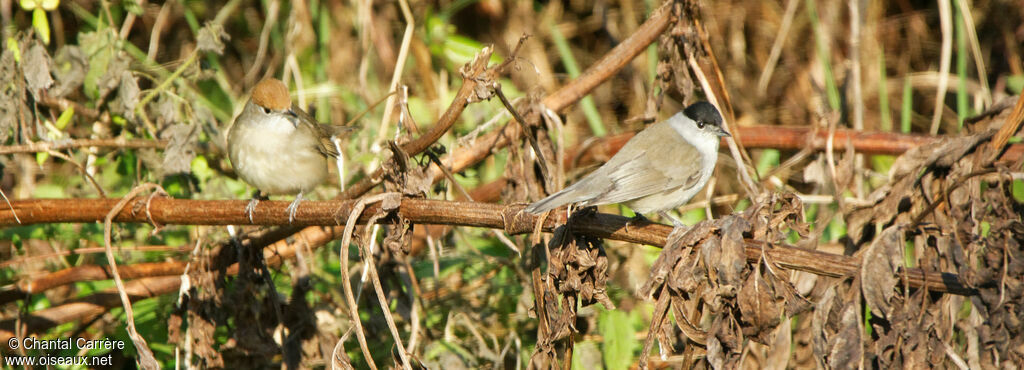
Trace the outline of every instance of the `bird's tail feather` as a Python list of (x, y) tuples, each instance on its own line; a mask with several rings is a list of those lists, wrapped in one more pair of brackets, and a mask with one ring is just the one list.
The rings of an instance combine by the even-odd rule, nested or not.
[(578, 194), (570, 188), (566, 188), (561, 191), (551, 195), (543, 199), (533, 203), (526, 207), (525, 211), (533, 214), (537, 214), (545, 212), (566, 204), (577, 200), (575, 199)]

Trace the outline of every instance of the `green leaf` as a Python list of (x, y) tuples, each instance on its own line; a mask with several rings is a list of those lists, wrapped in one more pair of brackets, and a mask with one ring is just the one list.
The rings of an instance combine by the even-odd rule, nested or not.
[(628, 314), (619, 310), (610, 310), (608, 311), (603, 311), (598, 318), (598, 328), (604, 340), (602, 347), (603, 356), (605, 363), (605, 367), (609, 369), (624, 369), (629, 367), (633, 363), (634, 351), (638, 344), (635, 338), (631, 320)]
[(190, 162), (190, 167), (193, 175), (203, 183), (207, 182), (217, 174), (210, 166), (206, 158), (202, 155), (198, 155)]
[(765, 149), (759, 159), (756, 168), (758, 175), (762, 177), (766, 174), (773, 168), (779, 166), (781, 156), (779, 150), (773, 149)]
[(1024, 180), (1014, 180), (1012, 183), (1012, 190), (1011, 190), (1013, 197), (1016, 201), (1020, 203), (1024, 203)]
[(40, 167), (44, 165), (49, 156), (49, 153), (45, 152), (37, 152), (36, 155), (36, 159), (37, 163)]
[(69, 106), (67, 110), (63, 111), (56, 121), (55, 124), (56, 127), (61, 130), (64, 130), (70, 122), (75, 112), (74, 110), (74, 106)]
[(1024, 75), (1020, 74), (1012, 75), (1007, 78), (1007, 88), (1015, 94), (1020, 94), (1024, 88)]
[(137, 16), (143, 16), (143, 10), (137, 1), (125, 1), (121, 3), (124, 6), (125, 10)]
[(7, 40), (7, 49), (12, 51), (13, 56), (16, 63), (20, 63), (21, 54), (20, 53), (20, 48), (18, 43), (16, 39), (10, 36)]
[(89, 69), (86, 74), (84, 81), (84, 89), (86, 94), (91, 100), (95, 100), (99, 98), (99, 88), (100, 84), (99, 79), (105, 74), (113, 56), (113, 51), (111, 47), (111, 39), (110, 32), (105, 32), (104, 31), (83, 33), (79, 35), (79, 44), (82, 45), (82, 50), (87, 57)]
[(35, 28), (43, 42), (48, 45), (50, 42), (50, 30), (45, 10), (41, 8), (35, 8), (33, 12), (33, 27)]
[(11, 236), (11, 240), (12, 244), (19, 253), (23, 252), (23, 243), (20, 236), (17, 234), (15, 234)]

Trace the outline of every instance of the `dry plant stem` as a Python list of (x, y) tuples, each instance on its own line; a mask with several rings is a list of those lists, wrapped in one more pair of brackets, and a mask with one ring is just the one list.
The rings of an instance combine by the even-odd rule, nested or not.
[(109, 211), (104, 220), (104, 239), (107, 261), (110, 266), (114, 282), (127, 318), (127, 330), (134, 345), (139, 354), (138, 364), (147, 369), (159, 369), (159, 366), (145, 340), (137, 331), (135, 327), (134, 315), (129, 298), (122, 280), (118, 271), (111, 244), (112, 219), (123, 210), (125, 206), (142, 192), (156, 189), (162, 193), (166, 193), (159, 185), (148, 183), (134, 188)]
[(833, 192), (838, 206), (840, 210), (846, 210), (844, 199), (842, 195), (844, 189), (840, 187), (838, 180), (838, 174), (834, 152), (834, 140), (838, 117), (836, 114), (832, 118), (822, 118), (827, 120), (828, 130), (828, 136), (826, 142), (825, 156), (826, 162), (829, 172), (829, 179), (833, 187)]
[[(671, 294), (661, 291), (656, 302), (650, 327), (653, 328), (660, 328), (667, 317), (668, 306), (670, 302)], [(657, 331), (655, 330), (649, 330), (647, 334), (641, 354), (638, 360), (639, 368), (643, 370), (647, 368), (648, 357), (652, 347)]]
[[(1018, 99), (1013, 110), (1007, 118), (1002, 127), (996, 132), (988, 146), (989, 154), (986, 160), (990, 162), (994, 161), (1001, 153), (1011, 137), (1019, 130), (1024, 120), (1024, 99)], [(1021, 158), (1024, 154), (1011, 154), (1014, 148), (1022, 147), (1022, 144), (1014, 144), (1003, 155), (1003, 159), (1010, 155), (1010, 158)]]
[[(538, 217), (522, 212), (523, 205), (506, 206), (496, 204), (403, 198), (398, 213), (412, 223), (451, 225), (503, 229), (511, 235), (531, 232)], [(245, 224), (248, 219), (242, 211), (248, 201), (242, 200), (221, 201), (156, 198), (149, 203), (152, 220), (161, 224), (214, 225)], [(779, 244), (769, 245), (760, 241), (747, 240), (747, 258), (755, 262), (760, 256), (762, 247), (768, 248), (768, 255), (782, 267), (836, 278), (856, 271), (858, 264), (852, 257), (799, 249)], [(53, 200), (23, 200), (11, 202), (26, 225), (44, 222), (96, 222), (104, 218), (116, 201), (111, 199), (84, 199), (68, 200), (57, 199)], [(575, 231), (601, 238), (659, 246), (663, 246), (672, 227), (658, 224), (625, 227), (630, 218), (614, 215), (599, 214), (574, 222)], [(294, 222), (298, 225), (335, 225), (340, 222), (366, 223), (372, 214), (380, 212), (380, 205), (365, 206), (365, 212), (353, 213), (359, 201), (309, 201), (304, 203), (304, 212), (297, 214)], [(973, 294), (973, 290), (962, 285), (956, 275), (910, 269), (908, 275), (913, 287), (924, 287), (933, 291), (966, 295)], [(287, 222), (287, 201), (265, 201), (257, 212), (266, 212), (256, 219), (268, 225), (278, 225)], [(146, 197), (133, 198), (126, 208), (113, 216), (113, 221), (147, 223), (146, 214), (134, 214), (130, 209), (146, 204)], [(557, 226), (565, 223), (565, 212), (560, 210), (544, 221), (543, 231), (552, 232)], [(320, 235), (305, 235), (311, 246), (318, 246), (333, 238), (333, 232)], [(9, 210), (0, 210), (0, 225), (11, 225), (15, 222)], [(280, 242), (271, 248), (292, 248), (288, 243)], [(338, 214), (349, 216), (340, 221), (335, 218)], [(278, 263), (276, 258), (268, 258), (268, 264)], [(394, 222), (389, 217), (384, 222)]]
[(170, 17), (171, 6), (176, 3), (172, 2), (166, 2), (161, 6), (161, 10), (158, 14), (152, 27), (147, 55), (147, 58), (152, 61), (155, 61), (159, 50), (161, 36), (164, 27), (166, 26), (169, 15)]
[(95, 109), (89, 108), (77, 102), (62, 98), (56, 98), (48, 95), (44, 89), (40, 97), (39, 103), (50, 108), (62, 111), (68, 110), (70, 108), (74, 108), (76, 114), (80, 115), (88, 119), (97, 120), (108, 125), (110, 122), (110, 118), (108, 113), (101, 113)]
[(985, 60), (982, 53), (976, 29), (971, 12), (971, 7), (966, 0), (957, 0), (958, 6), (962, 11), (960, 13), (965, 26), (964, 28), (969, 38), (972, 55), (976, 65), (977, 75), (983, 78), (979, 78), (982, 89), (981, 95), (983, 104), (987, 107), (992, 105), (992, 101), (991, 90), (988, 83), (987, 75), (985, 64)]
[(267, 6), (267, 14), (259, 38), (259, 45), (256, 56), (251, 67), (244, 77), (244, 81), (245, 85), (250, 86), (255, 82), (254, 80), (264, 66), (264, 60), (267, 54), (267, 45), (269, 41), (270, 32), (273, 30), (273, 26), (277, 21), (279, 15), (280, 5), (280, 0), (270, 0)]
[(940, 60), (940, 77), (936, 91), (935, 104), (930, 131), (931, 135), (937, 135), (944, 105), (943, 102), (947, 91), (949, 80), (949, 72), (951, 61), (953, 37), (952, 14), (951, 5), (949, 1), (938, 1), (940, 25), (942, 40)]
[[(376, 293), (380, 307), (384, 315), (387, 324), (395, 342), (395, 347), (402, 362), (403, 367), (407, 370), (411, 370), (411, 366), (409, 360), (409, 356), (406, 352), (406, 348), (403, 343), (387, 301), (387, 297), (384, 292), (381, 285), (378, 272), (373, 257), (373, 251), (368, 248), (364, 248), (363, 253), (366, 264), (369, 268), (371, 281)], [(361, 200), (360, 204), (366, 204), (374, 202), (379, 202), (391, 197), (399, 197), (402, 195), (395, 193), (384, 193), (366, 198), (365, 201)], [(353, 319), (359, 320), (358, 315)], [(342, 272), (347, 275), (347, 270)], [(365, 245), (365, 241), (360, 245)], [(345, 243), (342, 249), (345, 249)]]
[(369, 367), (373, 370), (377, 368), (367, 344), (365, 334), (358, 311), (358, 304), (354, 296), (351, 285), (351, 280), (348, 274), (349, 270), (348, 261), (348, 251), (354, 229), (358, 216), (362, 214), (367, 203), (374, 201), (378, 197), (374, 196), (359, 201), (354, 205), (349, 213), (348, 219), (344, 228), (340, 250), (339, 262), (341, 266), (340, 271), (342, 278), (343, 289), (352, 320), (355, 325), (354, 329), (356, 333), (358, 342)]
[[(123, 40), (127, 39), (128, 36), (136, 19), (136, 15), (131, 12), (127, 12), (119, 34), (119, 38)], [(137, 0), (137, 5), (140, 9), (144, 9), (145, 7), (146, 0)]]
[(18, 217), (9, 199), (3, 191), (4, 190), (0, 189), (0, 195), (4, 200), (11, 211), (13, 217), (15, 221), (19, 224), (21, 224), (21, 220)]
[(406, 26), (395, 64), (395, 67), (389, 87), (389, 94), (382, 119), (375, 146), (379, 146), (386, 138), (391, 115), (394, 109), (395, 93), (404, 70), (405, 62), (408, 56), (409, 48), (415, 28), (415, 22), (406, 0), (400, 0), (398, 1)]
[[(712, 88), (713, 93), (707, 95), (713, 95), (721, 98), (721, 102), (726, 111), (720, 112), (727, 116), (729, 121), (733, 121), (735, 117), (729, 91), (725, 86), (725, 80), (721, 69), (715, 56), (714, 50), (711, 46), (710, 40), (702, 21), (695, 13), (688, 12), (694, 29), (698, 35), (703, 49), (708, 55), (700, 61), (705, 66), (698, 70), (709, 70), (714, 73), (715, 80), (715, 84)], [(689, 58), (692, 62), (696, 62), (695, 58)]]
[(106, 199), (107, 195), (100, 185), (91, 174), (89, 174), (85, 167), (81, 164), (75, 161), (69, 156), (54, 150), (47, 150), (46, 152), (51, 155), (58, 158), (62, 159), (76, 166), (76, 167), (88, 181), (97, 191), (100, 196)]
[(504, 94), (499, 83), (495, 82), (492, 87), (501, 102), (513, 117), (523, 134), (527, 138), (530, 145), (538, 159), (537, 163), (541, 171), (545, 181), (549, 183), (552, 181), (551, 173), (548, 167), (548, 162), (544, 157), (536, 137), (528, 129), (526, 122), (516, 109), (512, 105)]
[(798, 0), (787, 0), (786, 7), (783, 19), (781, 23), (779, 31), (774, 42), (767, 61), (758, 80), (758, 94), (764, 95), (775, 69), (783, 47), (788, 36), (799, 2)]
[[(861, 27), (864, 22), (864, 18), (861, 14), (863, 1), (857, 0), (848, 0), (848, 5), (850, 12), (850, 40), (851, 88), (853, 129), (857, 131), (864, 131), (864, 107), (862, 87), (861, 46)], [(863, 178), (861, 174), (864, 167), (864, 154), (856, 153), (854, 160), (854, 168), (853, 172), (856, 198), (863, 198), (865, 193)]]
[[(741, 183), (745, 185), (745, 189), (752, 200), (759, 191), (748, 171), (748, 167), (742, 156), (734, 138), (731, 136), (723, 137), (737, 166), (737, 172)], [(705, 90), (706, 91), (713, 91), (709, 82), (694, 58), (687, 58), (691, 68)], [(707, 94), (708, 99), (721, 111), (723, 107), (714, 94)], [(730, 125), (730, 121), (726, 121), (725, 124), (730, 127), (736, 125)]]

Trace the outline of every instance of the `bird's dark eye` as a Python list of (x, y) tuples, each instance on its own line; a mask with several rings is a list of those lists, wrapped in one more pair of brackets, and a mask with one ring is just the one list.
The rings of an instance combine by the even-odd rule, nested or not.
[(265, 114), (269, 114), (271, 113), (271, 109), (266, 107), (264, 107), (262, 108)]
[(703, 121), (699, 120), (697, 121), (696, 122), (697, 126), (699, 129), (703, 129), (705, 125), (705, 123)]

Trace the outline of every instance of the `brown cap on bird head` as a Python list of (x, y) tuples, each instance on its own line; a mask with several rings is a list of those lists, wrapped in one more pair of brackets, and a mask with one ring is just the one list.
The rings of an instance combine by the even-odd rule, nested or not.
[(268, 78), (259, 82), (254, 88), (250, 99), (257, 105), (274, 110), (282, 110), (290, 108), (291, 105), (289, 92), (285, 84), (279, 80), (274, 78)]

